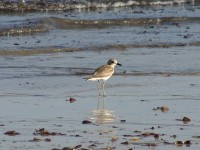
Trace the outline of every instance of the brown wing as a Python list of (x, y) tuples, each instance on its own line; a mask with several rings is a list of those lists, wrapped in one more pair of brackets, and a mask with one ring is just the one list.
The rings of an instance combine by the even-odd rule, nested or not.
[(114, 69), (110, 66), (108, 65), (104, 65), (98, 68), (94, 71), (93, 76), (98, 77), (104, 77), (112, 75), (114, 73)]

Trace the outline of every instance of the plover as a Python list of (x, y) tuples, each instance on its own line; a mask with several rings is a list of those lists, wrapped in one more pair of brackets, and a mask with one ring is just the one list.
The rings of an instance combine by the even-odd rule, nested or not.
[(97, 68), (91, 76), (84, 78), (85, 79), (91, 81), (96, 81), (97, 79), (98, 83), (97, 81), (97, 86), (99, 93), (99, 97), (101, 94), (100, 95), (99, 80), (103, 80), (102, 89), (103, 87), (103, 96), (105, 96), (105, 84), (106, 80), (110, 78), (113, 75), (115, 66), (117, 65), (122, 66), (121, 64), (117, 63), (117, 60), (113, 58), (111, 59), (109, 59), (107, 63), (107, 64), (104, 65)]

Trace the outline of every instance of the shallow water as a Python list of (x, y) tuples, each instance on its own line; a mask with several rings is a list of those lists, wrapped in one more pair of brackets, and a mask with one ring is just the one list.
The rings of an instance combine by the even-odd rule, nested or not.
[[(129, 7), (120, 7), (112, 5), (102, 1), (107, 7), (96, 9), (76, 9), (65, 11), (41, 11), (37, 10), (31, 11), (27, 10), (21, 11), (21, 7), (17, 7), (13, 2), (12, 6), (20, 8), (13, 11), (1, 9), (0, 22), (0, 94), (1, 98), (0, 105), (0, 149), (48, 149), (68, 147), (72, 148), (78, 145), (87, 149), (101, 149), (105, 148), (116, 149), (173, 149), (188, 149), (188, 146), (193, 149), (199, 149), (199, 104), (200, 96), (199, 92), (200, 84), (200, 53), (199, 48), (200, 38), (199, 25), (200, 11), (198, 1), (193, 1), (189, 3), (170, 1), (152, 1), (153, 5), (140, 4)], [(106, 82), (106, 98), (99, 98), (95, 82), (86, 82), (82, 78), (93, 72), (95, 68), (105, 63), (114, 56), (123, 66), (117, 67), (114, 76)], [(66, 136), (42, 136), (32, 134), (40, 128), (44, 128), (50, 132), (64, 133)], [(157, 140), (152, 136), (141, 136), (141, 133), (153, 132), (160, 135)], [(171, 144), (177, 141), (186, 141), (191, 140), (192, 145), (179, 145)], [(5, 131), (13, 130), (21, 134), (13, 136), (4, 135)], [(169, 108), (169, 112), (162, 112), (155, 108), (165, 106)], [(191, 122), (176, 121), (186, 116), (190, 118)], [(77, 99), (73, 104), (65, 100), (71, 97)], [(92, 124), (82, 124), (82, 120), (91, 120)], [(34, 137), (42, 140), (33, 142)], [(46, 137), (52, 140), (49, 142), (45, 142)]]

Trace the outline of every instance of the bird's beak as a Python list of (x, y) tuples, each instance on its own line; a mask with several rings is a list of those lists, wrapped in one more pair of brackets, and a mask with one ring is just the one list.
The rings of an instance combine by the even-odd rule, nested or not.
[(123, 66), (121, 64), (117, 63), (118, 66)]

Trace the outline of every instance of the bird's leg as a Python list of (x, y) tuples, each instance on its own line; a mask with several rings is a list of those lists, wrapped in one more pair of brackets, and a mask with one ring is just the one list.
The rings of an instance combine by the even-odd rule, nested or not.
[(97, 83), (98, 92), (98, 96), (101, 96), (100, 92), (99, 81), (99, 79)]
[(105, 110), (105, 100), (103, 96), (103, 110)]
[(105, 94), (105, 81), (104, 81), (102, 86), (103, 90), (103, 97), (107, 96)]
[(98, 96), (98, 99), (97, 110), (99, 110), (100, 100), (100, 96)]

